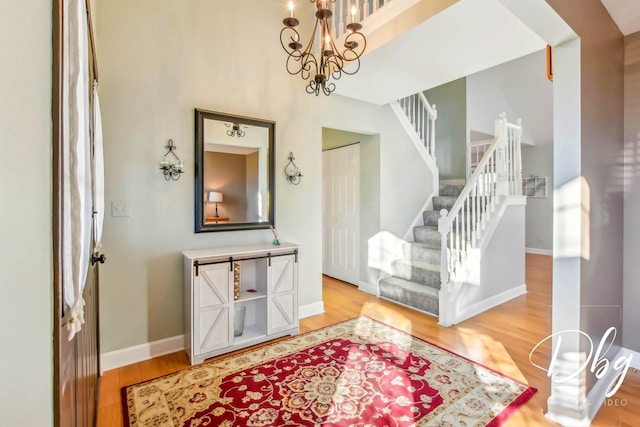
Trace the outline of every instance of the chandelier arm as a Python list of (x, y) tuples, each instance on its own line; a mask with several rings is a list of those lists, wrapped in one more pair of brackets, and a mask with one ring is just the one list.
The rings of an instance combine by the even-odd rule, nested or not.
[(315, 94), (317, 97), (319, 93), (319, 90), (316, 84), (315, 80), (310, 80), (306, 87), (305, 86), (305, 91), (309, 94)]
[(323, 88), (324, 95), (328, 96), (329, 95), (334, 91), (336, 87), (334, 83), (330, 83), (326, 85), (323, 85), (322, 90)]
[[(298, 31), (292, 27), (286, 26), (281, 29), (280, 35), (280, 40), (283, 50), (289, 54), (296, 51), (299, 51), (300, 48), (296, 49), (291, 45), (299, 44), (298, 40), (300, 39)], [(289, 43), (284, 44), (286, 39)]]
[(312, 77), (312, 73), (314, 70), (317, 75), (318, 69), (318, 65), (316, 57), (311, 53), (305, 53), (302, 58), (301, 71), (301, 75), (304, 81)]
[[(350, 52), (353, 56), (353, 59), (346, 59), (349, 60), (354, 60), (361, 57), (365, 53), (367, 43), (366, 38), (362, 33), (358, 32), (350, 32), (345, 38), (343, 56), (346, 52)], [(354, 46), (356, 47), (349, 47)]]
[[(343, 58), (339, 55), (334, 55), (327, 59), (327, 76), (331, 75), (334, 80), (339, 80), (343, 71), (344, 62)], [(333, 72), (331, 66), (333, 64)]]

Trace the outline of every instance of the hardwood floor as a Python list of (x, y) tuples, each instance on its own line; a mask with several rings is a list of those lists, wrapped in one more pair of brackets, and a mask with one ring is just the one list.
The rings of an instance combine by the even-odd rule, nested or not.
[[(323, 278), (323, 294), (325, 313), (300, 320), (300, 332), (306, 332), (364, 314), (469, 358), (536, 387), (538, 391), (531, 400), (510, 418), (505, 426), (557, 426), (544, 417), (549, 390), (549, 380), (544, 372), (533, 366), (529, 361), (529, 353), (538, 342), (549, 335), (551, 328), (551, 293), (552, 259), (547, 256), (527, 254), (526, 263), (526, 277), (528, 293), (498, 307), (452, 327), (440, 327), (434, 318), (357, 290), (354, 286), (327, 277)], [(189, 367), (185, 354), (180, 352), (105, 372), (101, 382), (97, 427), (112, 427), (123, 426), (120, 389), (124, 386), (147, 380)], [(602, 407), (592, 425), (600, 427), (630, 427), (640, 425), (640, 372), (629, 372), (620, 390), (612, 397), (612, 401)], [(545, 355), (534, 360), (541, 366), (548, 365), (550, 348), (542, 348), (540, 353)]]

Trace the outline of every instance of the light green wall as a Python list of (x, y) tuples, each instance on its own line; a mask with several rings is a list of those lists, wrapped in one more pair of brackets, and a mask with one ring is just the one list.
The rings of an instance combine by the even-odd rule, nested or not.
[(430, 104), (435, 104), (438, 113), (435, 127), (436, 143), (436, 162), (439, 169), (440, 179), (446, 180), (451, 179), (464, 179), (466, 175), (467, 118), (466, 78), (462, 78), (423, 92)]
[(3, 344), (2, 361), (0, 365), (0, 426), (53, 426), (53, 359), (52, 236), (52, 213), (51, 72), (52, 1), (48, 0), (24, 0), (4, 3), (0, 20), (0, 128), (2, 132), (2, 150), (3, 166), (0, 171), (0, 285), (2, 292), (0, 299), (0, 340)]
[(525, 246), (528, 248), (539, 249), (550, 252), (553, 248), (553, 144), (545, 144), (534, 146), (522, 146), (522, 174), (523, 178), (533, 175), (541, 177), (547, 177), (547, 197), (541, 198), (535, 198), (531, 197), (527, 198), (526, 213), (526, 241)]
[[(104, 250), (109, 260), (101, 270), (101, 351), (108, 352), (183, 334), (183, 290), (181, 250), (271, 242), (270, 230), (205, 233), (194, 234), (193, 215), (193, 108), (200, 108), (276, 121), (275, 214), (280, 239), (300, 244), (300, 309), (321, 304), (322, 216), (322, 177), (321, 144), (323, 127), (380, 135), (380, 199), (387, 202), (379, 208), (379, 226), (403, 236), (426, 199), (426, 188), (398, 191), (416, 179), (428, 184), (427, 171), (390, 107), (369, 104), (336, 95), (316, 97), (305, 93), (304, 81), (285, 72), (285, 54), (278, 39), (282, 14), (287, 12), (280, 0), (229, 0), (177, 2), (173, 0), (99, 0), (98, 5), (98, 38), (105, 147), (107, 205), (115, 201), (129, 204), (131, 217), (105, 217)], [(186, 172), (179, 181), (165, 181), (157, 167), (168, 138), (174, 139), (177, 154), (184, 159)], [(289, 152), (293, 152), (304, 175), (299, 186), (290, 185), (283, 174)], [(300, 24), (305, 32), (313, 15)]]

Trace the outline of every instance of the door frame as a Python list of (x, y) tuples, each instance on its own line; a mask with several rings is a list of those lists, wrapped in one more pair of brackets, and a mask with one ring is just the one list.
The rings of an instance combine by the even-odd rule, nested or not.
[(62, 211), (63, 207), (62, 200), (62, 155), (63, 139), (62, 94), (63, 86), (62, 82), (63, 62), (63, 19), (64, 9), (62, 0), (53, 0), (52, 45), (52, 179), (52, 202), (53, 208), (52, 217), (53, 255), (53, 320), (54, 386), (53, 400), (54, 418), (54, 426), (61, 427), (61, 419), (62, 383), (60, 366), (62, 361), (61, 348), (61, 333), (64, 323), (63, 314), (61, 257), (62, 259)]

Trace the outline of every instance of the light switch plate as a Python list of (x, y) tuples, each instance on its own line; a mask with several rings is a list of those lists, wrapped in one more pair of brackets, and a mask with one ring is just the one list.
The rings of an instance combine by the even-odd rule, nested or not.
[(128, 204), (124, 202), (111, 202), (111, 216), (114, 217), (130, 217), (130, 210)]

